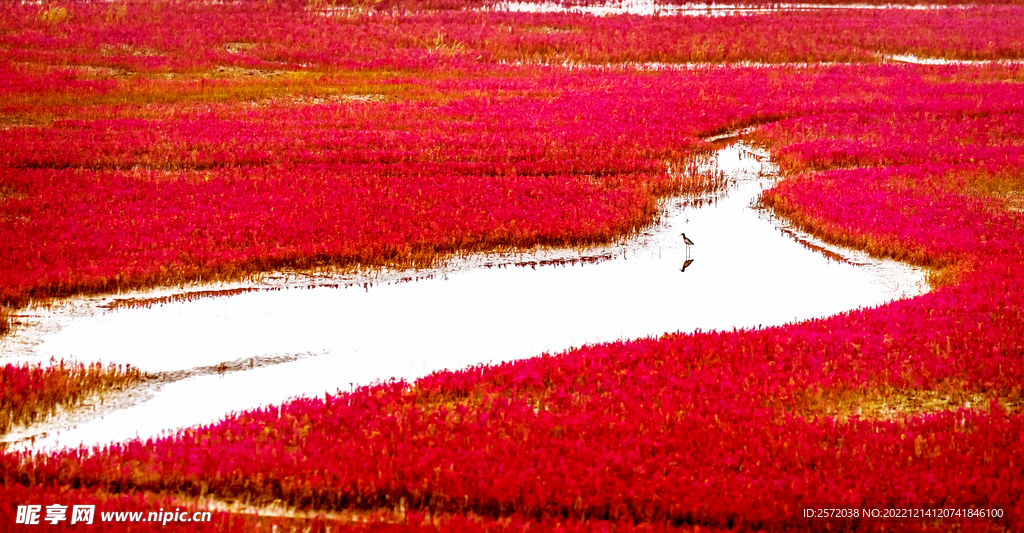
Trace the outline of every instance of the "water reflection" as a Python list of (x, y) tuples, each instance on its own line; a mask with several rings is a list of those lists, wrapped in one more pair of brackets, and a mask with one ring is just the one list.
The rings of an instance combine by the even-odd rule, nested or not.
[(217, 420), (228, 413), (304, 395), (314, 396), (394, 377), (411, 380), (437, 370), (513, 360), (587, 344), (657, 335), (667, 332), (766, 326), (827, 315), (917, 294), (925, 289), (922, 271), (816, 243), (751, 205), (770, 181), (760, 176), (771, 170), (763, 155), (734, 145), (718, 152), (717, 165), (733, 181), (727, 192), (703, 199), (677, 198), (667, 201), (661, 223), (628, 243), (585, 253), (565, 251), (515, 258), (475, 257), (429, 273), (432, 278), (374, 285), (231, 291), (231, 295), (187, 301), (170, 297), (149, 308), (112, 305), (108, 298), (52, 321), (51, 325), (12, 339), (5, 350), (33, 360), (70, 359), (128, 364), (161, 375), (161, 381), (112, 407), (7, 436), (9, 441), (36, 436), (36, 447), (104, 443)]

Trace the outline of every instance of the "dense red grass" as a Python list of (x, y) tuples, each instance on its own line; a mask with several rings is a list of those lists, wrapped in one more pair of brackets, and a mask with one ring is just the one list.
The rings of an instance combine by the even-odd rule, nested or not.
[(133, 386), (143, 379), (143, 375), (136, 369), (116, 367), (104, 367), (100, 365), (66, 364), (62, 362), (50, 367), (9, 365), (0, 366), (0, 434), (7, 432), (13, 425), (27, 425), (45, 418), (62, 408), (71, 408), (85, 400), (115, 389), (122, 389)]
[[(4, 185), (24, 195), (4, 205), (13, 219), (0, 237), (6, 253), (0, 261), (3, 299), (10, 303), (81, 290), (107, 290), (126, 285), (175, 282), (190, 278), (214, 278), (285, 266), (315, 266), (325, 264), (425, 264), (445, 253), (537, 244), (575, 245), (610, 240), (650, 221), (655, 212), (654, 198), (673, 189), (675, 181), (663, 171), (663, 163), (634, 145), (608, 151), (607, 158), (588, 160), (583, 152), (621, 137), (620, 131), (597, 132), (596, 138), (580, 139), (580, 131), (567, 131), (564, 140), (540, 136), (539, 104), (508, 106), (525, 119), (520, 129), (489, 132), (460, 127), (461, 117), (440, 120), (428, 126), (419, 121), (402, 121), (395, 106), (380, 106), (365, 118), (367, 104), (292, 109), (289, 121), (281, 111), (250, 113), (246, 124), (209, 116), (201, 121), (93, 121), (88, 125), (66, 124), (5, 135), (17, 160), (1, 171)], [(330, 115), (357, 115), (361, 132), (325, 118)], [(457, 109), (430, 109), (440, 117), (453, 117)], [(391, 112), (397, 117), (390, 125), (377, 121)], [(150, 137), (146, 142), (132, 140), (134, 134)], [(683, 138), (682, 146), (697, 144), (692, 138)]]
[[(441, 101), (386, 102), (342, 101), (312, 104), (285, 98), (252, 105), (178, 103), (137, 106), (98, 106), (72, 110), (79, 118), (0, 131), (5, 150), (0, 156), (0, 183), (9, 192), (0, 244), (7, 252), (0, 260), (0, 300), (15, 305), (32, 298), (203, 278), (215, 279), (286, 266), (424, 264), (450, 253), (540, 244), (572, 246), (612, 240), (653, 220), (656, 198), (680, 187), (680, 176), (666, 174), (667, 164), (678, 166), (707, 145), (696, 137), (770, 118), (781, 102), (797, 107), (821, 105), (827, 98), (798, 103), (810, 88), (791, 86), (797, 71), (715, 71), (648, 79), (600, 72), (576, 75), (505, 68), (496, 71), (511, 78), (422, 79), (417, 83), (447, 97)], [(144, 118), (111, 118), (136, 114)]]
[[(259, 69), (264, 76), (284, 75), (286, 71), (336, 71), (357, 68), (417, 69), (441, 65), (466, 71), (494, 62), (605, 63), (622, 61), (667, 63), (752, 61), (759, 62), (879, 62), (887, 53), (963, 59), (1011, 59), (1024, 57), (1024, 45), (1019, 38), (1024, 20), (1020, 4), (929, 10), (841, 10), (780, 11), (723, 17), (582, 16), (575, 14), (535, 14), (464, 10), (408, 11), (378, 2), (375, 9), (346, 9), (315, 2), (128, 2), (92, 2), (4, 4), (0, 36), (6, 61), (75, 68), (93, 78), (133, 72), (172, 72), (219, 77), (234, 71), (214, 70), (220, 67)], [(26, 79), (16, 74), (1, 83), (35, 94), (40, 88), (25, 87)], [(109, 86), (109, 78), (76, 84)], [(59, 83), (61, 74), (47, 80)]]
[[(912, 503), (1001, 505), (1011, 514), (997, 523), (1019, 528), (1024, 472), (1017, 458), (1024, 453), (1020, 411), (1024, 296), (1019, 277), (1021, 214), (1005, 209), (1005, 200), (985, 192), (991, 183), (1019, 191), (1017, 143), (992, 131), (1013, 131), (1024, 110), (1018, 85), (939, 81), (958, 69), (929, 69), (884, 67), (832, 69), (785, 78), (786, 86), (828, 87), (831, 109), (802, 92), (790, 119), (764, 126), (757, 138), (772, 145), (791, 171), (849, 166), (849, 155), (836, 156), (822, 137), (880, 149), (857, 152), (861, 168), (813, 171), (789, 177), (764, 197), (766, 204), (827, 238), (919, 263), (960, 271), (959, 281), (917, 299), (790, 326), (753, 331), (671, 335), (661, 339), (588, 347), (557, 356), (428, 377), (412, 387), (398, 383), (239, 415), (217, 425), (160, 440), (117, 445), (98, 454), (68, 452), (38, 459), (30, 472), (7, 471), (10, 482), (74, 483), (113, 491), (170, 491), (288, 502), (313, 509), (377, 508), (401, 505), (425, 511), (538, 520), (545, 524), (557, 518), (782, 530), (815, 525), (797, 516), (801, 506), (819, 502), (873, 505)], [(911, 410), (877, 419), (878, 404), (929, 395), (946, 400), (937, 412)], [(665, 94), (697, 74), (666, 74), (643, 80), (651, 94)], [(730, 103), (764, 97), (757, 84), (736, 85)], [(634, 77), (592, 73), (585, 78), (632, 89)], [(763, 113), (780, 117), (790, 94), (779, 88)], [(665, 107), (676, 113), (680, 103), (652, 99)], [(923, 147), (947, 155), (935, 159)]]

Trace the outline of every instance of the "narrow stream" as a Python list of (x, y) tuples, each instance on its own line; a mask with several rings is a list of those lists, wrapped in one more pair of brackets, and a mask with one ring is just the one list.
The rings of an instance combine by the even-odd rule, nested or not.
[[(729, 189), (709, 199), (667, 199), (660, 224), (620, 245), (584, 251), (554, 251), (502, 256), (474, 256), (431, 271), (381, 274), (368, 286), (353, 278), (332, 285), (309, 279), (220, 287), (236, 294), (154, 304), (147, 308), (116, 307), (124, 298), (169, 295), (176, 291), (83, 298), (51, 308), (25, 311), (38, 316), (0, 343), (0, 362), (68, 360), (128, 363), (161, 378), (136, 391), (6, 435), (4, 441), (39, 450), (67, 446), (103, 444), (216, 421), (231, 412), (284, 401), (300, 395), (314, 396), (393, 378), (412, 380), (435, 371), (520, 359), (586, 344), (645, 337), (670, 332), (767, 326), (831, 315), (925, 292), (924, 272), (892, 261), (880, 261), (854, 251), (827, 246), (793, 230), (753, 204), (774, 173), (766, 155), (735, 144), (717, 152), (717, 167), (733, 180)], [(694, 241), (686, 246), (681, 232)]]
[(782, 12), (804, 11), (877, 10), (898, 10), (911, 11), (918, 10), (963, 9), (967, 6), (956, 4), (824, 4), (802, 3), (775, 3), (768, 5), (753, 5), (749, 6), (730, 4), (698, 3), (675, 4), (671, 3), (662, 3), (649, 0), (625, 0), (618, 2), (591, 5), (567, 5), (557, 2), (506, 1), (480, 10), (534, 13), (565, 13), (586, 14), (595, 16), (630, 15), (650, 16), (654, 15), (669, 16), (733, 16), (771, 14)]

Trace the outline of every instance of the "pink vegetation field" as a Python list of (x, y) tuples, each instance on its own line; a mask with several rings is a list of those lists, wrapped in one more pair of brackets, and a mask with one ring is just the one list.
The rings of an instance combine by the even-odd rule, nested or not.
[[(468, 252), (605, 243), (630, 234), (655, 220), (659, 198), (703, 183), (669, 171), (712, 149), (704, 138), (753, 125), (747, 140), (768, 148), (785, 175), (761, 200), (764, 206), (827, 240), (930, 268), (933, 291), (918, 298), (783, 327), (689, 334), (586, 347), (503, 365), (434, 374), (415, 383), (392, 382), (250, 412), (160, 439), (48, 454), (0, 452), (0, 529), (15, 528), (17, 504), (92, 503), (107, 511), (159, 508), (217, 509), (211, 523), (167, 525), (175, 530), (496, 530), (1017, 531), (1024, 529), (1024, 88), (1024, 8), (1010, 4), (911, 10), (783, 11), (713, 18), (489, 12), (481, 3), (208, 2), (180, 0), (160, 2), (7, 3), (0, 13), (0, 333), (27, 303), (82, 293), (241, 277), (280, 268), (416, 267)], [(0, 374), (0, 406), (20, 413), (29, 396), (72, 405), (87, 369), (8, 367)], [(910, 506), (1002, 510), (996, 519), (827, 520), (804, 517), (804, 508)], [(286, 506), (291, 515), (261, 518), (216, 507), (226, 503)], [(894, 64), (898, 54), (975, 62), (945, 65)], [(140, 376), (95, 368), (93, 379), (120, 386)], [(136, 531), (141, 524), (105, 523), (88, 531)]]

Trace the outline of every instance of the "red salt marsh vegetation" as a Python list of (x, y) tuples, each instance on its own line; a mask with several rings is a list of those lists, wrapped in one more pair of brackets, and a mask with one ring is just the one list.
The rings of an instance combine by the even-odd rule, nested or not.
[(9, 313), (6, 308), (7, 307), (0, 306), (0, 336), (10, 331), (12, 326), (12, 320)]
[(321, 2), (85, 2), (7, 5), (1, 27), (9, 61), (37, 66), (68, 67), (70, 72), (55, 72), (41, 78), (6, 72), (8, 90), (20, 91), (24, 100), (39, 101), (43, 86), (60, 84), (105, 94), (118, 87), (134, 92), (133, 97), (172, 98), (166, 90), (154, 89), (154, 81), (139, 79), (137, 73), (190, 74), (208, 77), (258, 77), (265, 93), (308, 72), (349, 72), (353, 69), (412, 69), (445, 66), (467, 73), (494, 62), (527, 62), (603, 64), (619, 62), (700, 63), (749, 62), (880, 62), (888, 55), (905, 54), (952, 59), (1024, 59), (1024, 46), (1019, 38), (1024, 7), (1017, 3), (935, 9), (783, 10), (726, 17), (657, 16), (589, 16), (570, 13), (515, 13), (475, 9), (488, 3), (462, 2), (417, 9), (416, 4), (380, 2), (350, 5)]
[(7, 364), (0, 368), (0, 434), (5, 433), (16, 425), (26, 425), (47, 417), (62, 408), (69, 408), (106, 391), (128, 388), (140, 382), (144, 377), (139, 371), (131, 368), (105, 367), (100, 365), (66, 364), (62, 361), (58, 364), (46, 367)]
[[(970, 59), (1019, 59), (1021, 8), (1005, 6), (917, 12), (789, 13), (722, 19), (536, 15), (469, 12), (325, 11), (298, 4), (182, 2), (6, 4), (0, 22), (0, 110), (0, 304), (12, 307), (55, 296), (203, 279), (231, 279), (269, 269), (428, 264), (448, 254), (542, 244), (575, 246), (612, 240), (653, 221), (658, 198), (687, 186), (686, 178), (665, 171), (709, 148), (700, 138), (756, 124), (751, 140), (769, 148), (786, 176), (762, 198), (765, 206), (826, 239), (929, 267), (935, 291), (918, 298), (783, 327), (693, 334), (593, 346), (508, 364), (435, 374), (414, 384), (389, 383), (258, 410), (156, 440), (41, 455), (5, 452), (0, 458), (0, 524), (12, 527), (16, 504), (87, 503), (129, 511), (209, 496), (261, 505), (277, 501), (300, 510), (356, 513), (347, 526), (372, 530), (631, 529), (850, 530), (949, 530), (949, 521), (921, 520), (881, 524), (808, 520), (800, 512), (811, 505), (982, 507), (1002, 509), (1002, 518), (957, 524), (964, 530), (1004, 531), (1024, 529), (1024, 430), (1021, 411), (1024, 346), (1024, 288), (1022, 284), (1024, 75), (1015, 65), (936, 66), (878, 64), (880, 54), (903, 53)], [(711, 67), (655, 73), (613, 67), (571, 70), (532, 63), (654, 61), (859, 62), (834, 66)], [(275, 522), (218, 512), (214, 524), (175, 524), (183, 530), (337, 527), (329, 518)], [(21, 391), (61, 390), (84, 379), (59, 371), (6, 367)]]

